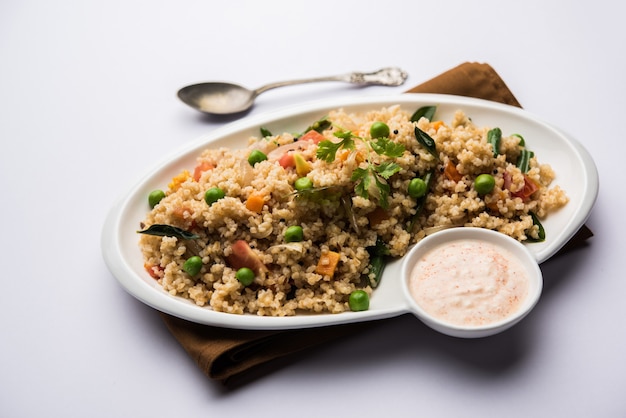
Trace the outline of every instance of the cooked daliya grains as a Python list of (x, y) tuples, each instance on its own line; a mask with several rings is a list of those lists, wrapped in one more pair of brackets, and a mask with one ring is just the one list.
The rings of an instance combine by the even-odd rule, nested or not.
[[(464, 112), (458, 110), (451, 121), (421, 119), (416, 123), (398, 105), (359, 114), (349, 114), (340, 109), (329, 113), (326, 119), (333, 123), (320, 133), (313, 131), (298, 137), (288, 133), (250, 139), (247, 149), (206, 149), (198, 158), (197, 164), (173, 178), (162, 196), (149, 198), (152, 208), (142, 223), (142, 228), (167, 226), (187, 233), (186, 237), (175, 234), (139, 235), (146, 269), (169, 293), (222, 312), (282, 316), (306, 312), (340, 313), (351, 309), (350, 296), (361, 298), (354, 310), (364, 309), (363, 292), (372, 295), (386, 258), (403, 256), (410, 246), (429, 234), (448, 227), (470, 226), (494, 229), (522, 241), (542, 240), (544, 232), (539, 221), (568, 202), (567, 195), (557, 186), (550, 186), (555, 174), (548, 164), (540, 164), (518, 135), (503, 133), (494, 140), (492, 128), (475, 126)], [(383, 280), (400, 280), (396, 276)]]

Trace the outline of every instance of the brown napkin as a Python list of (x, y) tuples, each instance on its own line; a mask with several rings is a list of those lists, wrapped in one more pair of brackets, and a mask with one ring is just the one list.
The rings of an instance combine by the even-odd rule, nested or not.
[[(236, 375), (240, 377), (245, 372), (249, 372), (255, 367), (317, 345), (373, 327), (372, 323), (362, 323), (310, 329), (282, 331), (254, 331), (219, 328), (192, 323), (166, 314), (161, 314), (169, 330), (208, 377), (224, 381)], [(484, 99), (521, 107), (516, 99), (500, 77), (488, 64), (476, 63), (464, 63), (432, 79), (409, 90), (408, 93), (434, 93), (460, 95)], [(567, 244), (564, 251), (582, 243), (593, 234), (587, 227), (583, 226), (576, 236)]]

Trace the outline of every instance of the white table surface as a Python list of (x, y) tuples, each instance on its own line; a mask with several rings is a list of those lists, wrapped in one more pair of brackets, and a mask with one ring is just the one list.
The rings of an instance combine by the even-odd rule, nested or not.
[[(85, 1), (3, 0), (0, 5), (0, 158), (2, 266), (0, 281), (0, 417), (235, 417), (296, 416), (551, 417), (626, 417), (626, 282), (621, 235), (626, 232), (624, 187), (626, 139), (622, 132), (626, 97), (623, 7), (616, 1), (386, 1), (375, 4), (359, 1), (284, 2), (280, 1)], [(373, 87), (357, 91), (351, 86), (330, 83), (287, 88), (263, 94), (251, 115), (315, 99), (356, 94), (397, 93), (466, 61), (488, 62), (495, 68), (528, 111), (574, 134), (589, 149), (599, 169), (601, 190), (588, 224), (595, 234), (588, 246), (542, 264), (546, 289), (537, 309), (515, 329), (497, 337), (472, 341), (447, 338), (429, 330), (412, 316), (403, 316), (363, 334), (326, 345), (286, 363), (244, 385), (229, 390), (204, 376), (166, 329), (157, 313), (127, 294), (105, 267), (100, 248), (101, 225), (115, 198), (147, 169), (174, 149), (226, 123), (201, 116), (179, 102), (174, 93), (185, 84), (206, 80), (228, 80), (254, 87), (270, 81), (400, 66), (411, 74), (405, 86), (394, 88)]]

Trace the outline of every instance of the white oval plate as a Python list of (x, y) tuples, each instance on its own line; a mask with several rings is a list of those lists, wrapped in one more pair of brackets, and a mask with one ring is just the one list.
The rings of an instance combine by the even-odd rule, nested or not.
[(427, 105), (437, 105), (437, 118), (449, 122), (455, 111), (461, 109), (479, 126), (500, 127), (505, 135), (518, 133), (524, 136), (528, 148), (534, 151), (542, 163), (550, 164), (558, 176), (553, 184), (560, 184), (571, 200), (565, 207), (549, 216), (543, 223), (546, 233), (546, 242), (527, 244), (539, 264), (551, 257), (573, 237), (586, 220), (596, 200), (599, 184), (597, 169), (589, 153), (574, 139), (521, 109), (484, 100), (447, 95), (423, 94), (403, 94), (391, 96), (374, 96), (318, 101), (248, 118), (225, 126), (192, 142), (157, 164), (114, 204), (104, 224), (101, 242), (104, 259), (109, 269), (127, 291), (139, 300), (160, 311), (197, 323), (239, 329), (291, 329), (331, 325), (387, 318), (407, 313), (410, 309), (403, 295), (400, 277), (400, 259), (387, 264), (380, 284), (372, 296), (369, 311), (334, 314), (306, 314), (289, 317), (267, 317), (216, 312), (206, 307), (200, 307), (185, 299), (169, 295), (144, 269), (136, 231), (147, 213), (146, 197), (151, 190), (162, 187), (183, 169), (193, 167), (200, 152), (207, 147), (244, 147), (249, 137), (259, 135), (261, 125), (273, 132), (299, 132), (334, 109), (343, 108), (348, 111), (367, 111), (397, 104), (410, 112)]

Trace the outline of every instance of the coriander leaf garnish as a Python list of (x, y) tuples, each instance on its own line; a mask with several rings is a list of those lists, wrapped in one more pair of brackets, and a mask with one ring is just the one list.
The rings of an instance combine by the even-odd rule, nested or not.
[(345, 140), (347, 139), (360, 138), (353, 135), (354, 134), (350, 131), (346, 131), (341, 130), (334, 132), (334, 136)]
[(355, 187), (355, 193), (359, 196), (365, 198), (369, 198), (369, 187), (371, 183), (370, 171), (369, 167), (366, 169), (358, 167), (353, 172), (351, 177), (351, 181), (356, 182)]
[(349, 131), (339, 131), (334, 133), (334, 135), (342, 140), (336, 143), (329, 140), (324, 140), (318, 143), (318, 148), (316, 154), (318, 158), (322, 160), (330, 163), (335, 159), (337, 151), (342, 148), (347, 149), (354, 149), (355, 146), (353, 134)]
[(390, 194), (390, 186), (384, 181), (382, 181), (380, 177), (374, 175), (374, 179), (380, 195), (378, 200), (380, 206), (384, 209), (388, 209), (389, 205), (388, 202), (388, 198)]
[(400, 166), (392, 161), (373, 162), (370, 157), (370, 149), (379, 155), (391, 158), (397, 158), (403, 155), (405, 151), (404, 145), (395, 142), (386, 137), (380, 137), (368, 140), (355, 135), (350, 131), (337, 130), (333, 135), (342, 140), (338, 142), (328, 140), (320, 141), (316, 154), (319, 159), (329, 163), (335, 160), (337, 152), (341, 149), (355, 150), (355, 140), (360, 140), (368, 146), (366, 159), (367, 167), (356, 167), (352, 173), (351, 181), (355, 182), (354, 190), (357, 195), (364, 198), (370, 198), (370, 193), (378, 200), (378, 204), (384, 209), (388, 209), (388, 199), (391, 189), (386, 180), (401, 170)]
[(383, 178), (388, 179), (393, 175), (400, 171), (401, 167), (396, 163), (388, 161), (383, 162), (377, 166), (373, 166), (376, 173)]
[(318, 148), (316, 152), (317, 158), (318, 158), (327, 162), (331, 162), (334, 161), (337, 152), (341, 146), (341, 143), (334, 143), (329, 140), (323, 140), (318, 144)]
[(403, 155), (405, 149), (404, 145), (396, 143), (385, 137), (382, 137), (370, 142), (370, 145), (375, 152), (380, 155), (384, 155), (393, 158), (397, 158)]
[(315, 202), (321, 202), (325, 200), (330, 200), (332, 201), (337, 200), (341, 197), (342, 193), (342, 189), (337, 186), (326, 186), (322, 187), (300, 190), (295, 190), (292, 194), (298, 198), (303, 198), (308, 199)]
[[(388, 198), (391, 191), (390, 187), (385, 180), (390, 178), (394, 174), (401, 170), (399, 165), (395, 163), (387, 161), (377, 165), (369, 163), (367, 168), (357, 167), (352, 174), (351, 180), (356, 182), (354, 190), (357, 195), (364, 198), (370, 198), (370, 190), (376, 190), (377, 197), (380, 206), (384, 209), (388, 209)], [(375, 189), (371, 189), (373, 180)]]

